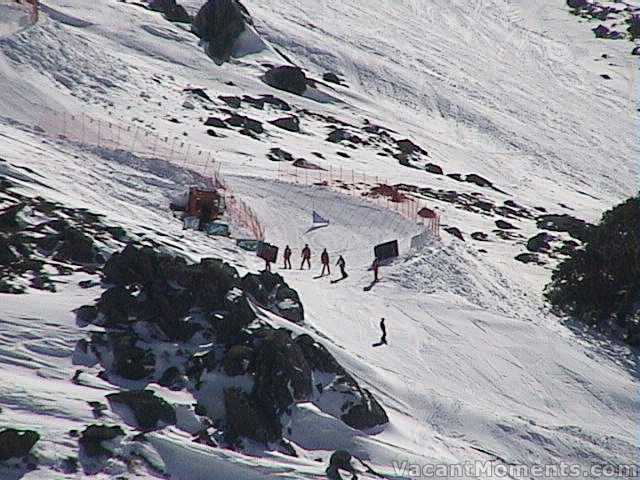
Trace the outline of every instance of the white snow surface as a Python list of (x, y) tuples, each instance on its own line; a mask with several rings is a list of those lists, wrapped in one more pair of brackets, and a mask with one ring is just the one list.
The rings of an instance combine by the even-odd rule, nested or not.
[[(51, 0), (44, 2), (41, 22), (21, 31), (9, 10), (0, 8), (0, 173), (19, 185), (19, 191), (106, 215), (108, 221), (197, 260), (205, 256), (222, 257), (243, 272), (260, 270), (262, 263), (227, 240), (184, 231), (168, 210), (169, 200), (202, 179), (174, 158), (143, 159), (126, 153), (133, 133), (118, 138), (122, 151), (58, 137), (58, 132), (75, 130), (74, 140), (88, 135), (76, 120), (80, 113), (105, 122), (133, 125), (213, 151), (229, 184), (257, 213), (272, 243), (292, 245), (296, 261), (302, 244), (345, 256), (350, 277), (336, 286), (305, 271), (279, 271), (301, 295), (307, 322), (299, 327), (264, 312), (264, 319), (316, 337), (383, 404), (391, 423), (377, 432), (357, 432), (313, 404), (296, 404), (289, 421), (298, 459), (256, 448), (241, 453), (193, 444), (187, 427), (170, 427), (149, 436), (145, 456), (162, 465), (156, 470), (115, 464), (94, 478), (162, 478), (191, 479), (323, 478), (329, 454), (338, 447), (350, 450), (389, 478), (409, 478), (393, 469), (393, 461), (440, 465), (489, 460), (492, 464), (621, 465), (637, 463), (639, 403), (636, 355), (625, 348), (568, 326), (548, 312), (541, 295), (552, 268), (518, 263), (513, 257), (524, 250), (522, 241), (538, 232), (533, 221), (514, 220), (524, 237), (516, 241), (475, 242), (469, 233), (494, 229), (495, 218), (455, 208), (449, 203), (432, 201), (446, 225), (459, 227), (468, 240), (464, 243), (445, 233), (419, 251), (408, 251), (408, 239), (421, 228), (383, 206), (326, 187), (294, 185), (277, 179), (276, 165), (265, 156), (276, 146), (325, 167), (339, 165), (398, 183), (482, 194), (499, 205), (510, 198), (520, 204), (596, 221), (603, 211), (637, 192), (636, 102), (635, 78), (638, 70), (627, 41), (596, 41), (589, 27), (568, 14), (564, 0), (484, 0), (382, 1), (255, 0), (246, 4), (256, 23), (230, 62), (217, 67), (187, 29), (133, 3), (111, 0)], [(48, 479), (85, 478), (84, 473), (61, 473), (63, 459), (77, 455), (77, 441), (68, 434), (95, 422), (87, 401), (99, 401), (118, 388), (96, 377), (97, 368), (86, 369), (81, 384), (71, 383), (73, 346), (88, 333), (76, 325), (72, 310), (97, 298), (103, 290), (77, 286), (88, 274), (60, 277), (58, 293), (0, 294), (0, 427), (33, 428), (43, 435), (35, 450), (40, 466), (32, 472), (0, 467), (0, 478)], [(327, 125), (303, 116), (301, 133), (288, 133), (265, 124), (268, 133), (259, 141), (226, 129), (217, 138), (207, 135), (201, 121), (224, 105), (217, 95), (276, 95), (295, 106), (362, 126), (365, 118), (421, 145), (446, 172), (476, 173), (492, 180), (505, 194), (406, 168), (370, 149), (351, 150), (325, 141)], [(318, 79), (326, 71), (340, 72), (347, 86), (321, 84), (303, 98), (275, 90), (262, 83), (263, 63), (282, 63), (281, 51)], [(382, 270), (382, 281), (369, 292), (362, 292), (373, 276), (368, 268), (375, 243), (399, 238), (402, 257)], [(267, 107), (240, 112), (265, 122), (283, 115)], [(160, 395), (177, 404), (192, 404), (193, 398), (151, 385)], [(374, 349), (380, 317), (386, 317), (389, 345)], [(204, 87), (213, 100), (210, 105), (182, 91), (189, 86)], [(312, 209), (331, 219), (330, 226), (310, 231)], [(106, 424), (124, 424), (116, 412), (107, 412)], [(203, 1), (189, 0), (183, 3), (194, 13)], [(336, 156), (337, 150), (350, 152), (350, 159)]]

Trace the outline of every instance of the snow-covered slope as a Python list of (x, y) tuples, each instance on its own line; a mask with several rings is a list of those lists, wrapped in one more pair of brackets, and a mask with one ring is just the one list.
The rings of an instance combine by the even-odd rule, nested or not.
[[(258, 213), (270, 242), (323, 249), (346, 255), (350, 277), (336, 286), (305, 271), (278, 271), (301, 295), (307, 322), (298, 327), (263, 311), (264, 320), (315, 336), (382, 404), (391, 418), (386, 428), (364, 435), (307, 403), (297, 405), (291, 415), (289, 439), (297, 446), (298, 459), (268, 451), (236, 452), (194, 444), (183, 424), (148, 435), (142, 463), (129, 468), (130, 476), (183, 478), (322, 478), (330, 451), (344, 447), (390, 478), (409, 477), (394, 470), (393, 463), (454, 464), (477, 460), (499, 465), (530, 464), (624, 465), (637, 462), (638, 381), (634, 353), (569, 329), (546, 311), (541, 294), (555, 259), (545, 267), (514, 261), (527, 239), (539, 231), (532, 215), (506, 218), (519, 228), (511, 237), (496, 230), (497, 210), (510, 200), (532, 212), (569, 213), (593, 222), (604, 209), (636, 191), (638, 153), (634, 141), (636, 67), (625, 44), (596, 41), (589, 29), (568, 15), (562, 1), (455, 0), (375, 2), (255, 1), (247, 5), (266, 48), (244, 48), (243, 55), (217, 68), (187, 29), (133, 3), (110, 1), (50, 0), (38, 25), (0, 40), (0, 174), (14, 183), (19, 192), (105, 215), (106, 221), (196, 260), (204, 256), (219, 256), (245, 272), (262, 268), (257, 258), (237, 248), (233, 241), (185, 232), (168, 210), (169, 199), (203, 178), (183, 166), (188, 155), (157, 152), (157, 160), (128, 155), (129, 148), (154, 141), (129, 129), (107, 143), (83, 117), (141, 129), (213, 152), (230, 187)], [(30, 289), (23, 295), (0, 294), (0, 425), (39, 430), (39, 469), (29, 472), (2, 467), (0, 478), (85, 478), (68, 467), (67, 457), (77, 457), (77, 442), (68, 432), (95, 422), (88, 401), (99, 401), (118, 388), (97, 376), (98, 368), (86, 369), (81, 383), (71, 383), (73, 347), (87, 332), (76, 325), (72, 310), (100, 296), (100, 285), (80, 289), (79, 282), (96, 278), (82, 271), (56, 277), (57, 294)], [(444, 233), (420, 251), (408, 251), (407, 240), (421, 228), (393, 211), (335, 189), (291, 184), (278, 178), (278, 167), (266, 156), (274, 146), (328, 168), (338, 166), (430, 191), (452, 191), (494, 205), (488, 212), (423, 194), (447, 225), (459, 227), (467, 242)], [(375, 145), (352, 148), (324, 141), (336, 119), (360, 134), (365, 121), (387, 127), (395, 139), (409, 138), (429, 152), (428, 159), (449, 173), (478, 174), (492, 182), (500, 191), (402, 166)], [(257, 110), (244, 101), (240, 113), (262, 121), (267, 132), (254, 138), (226, 128), (209, 135), (202, 121), (228, 107), (217, 95), (257, 96), (270, 93), (290, 104), (301, 119), (301, 133), (282, 131), (266, 122), (286, 114), (269, 105)], [(282, 63), (281, 51), (318, 79), (326, 70), (341, 73), (345, 86), (322, 83), (304, 98), (275, 90), (262, 82), (263, 63)], [(396, 237), (401, 241), (402, 257), (384, 269), (382, 282), (366, 293), (373, 245)], [(192, 395), (152, 386), (160, 395), (191, 412)], [(390, 345), (374, 349), (380, 317), (386, 318)], [(310, 214), (314, 208), (332, 220), (328, 227), (310, 230)], [(128, 466), (115, 462), (96, 478), (124, 475)], [(212, 101), (202, 100), (184, 91), (189, 85), (205, 88)], [(123, 424), (117, 413), (108, 411), (101, 422)], [(490, 243), (470, 239), (471, 232), (487, 232)], [(184, 4), (194, 13), (202, 2), (190, 0)]]

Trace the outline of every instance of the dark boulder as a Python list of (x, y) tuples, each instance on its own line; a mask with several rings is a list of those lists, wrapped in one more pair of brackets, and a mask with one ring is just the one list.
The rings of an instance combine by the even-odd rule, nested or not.
[(68, 226), (60, 236), (54, 257), (59, 260), (82, 264), (97, 263), (102, 260), (99, 255), (92, 239), (76, 228)]
[(151, 0), (148, 5), (148, 8), (153, 11), (164, 13), (166, 10), (171, 0)]
[(243, 345), (234, 345), (226, 352), (223, 361), (223, 367), (226, 374), (232, 376), (244, 375), (248, 371), (249, 367), (253, 360), (254, 352), (253, 348)]
[(465, 181), (471, 183), (472, 183), (480, 187), (487, 188), (493, 188), (493, 183), (477, 174), (470, 174), (465, 177)]
[(267, 411), (271, 412), (274, 417), (279, 417), (294, 402), (310, 399), (312, 391), (312, 383), (311, 370), (300, 347), (292, 340), (290, 331), (282, 329), (264, 331), (264, 340), (256, 347), (254, 395)]
[(545, 252), (551, 249), (550, 241), (554, 238), (545, 232), (541, 232), (528, 240), (526, 246), (527, 250), (534, 252)]
[[(328, 390), (340, 392), (344, 395), (342, 408), (343, 414), (340, 419), (353, 428), (366, 430), (386, 424), (389, 420), (384, 409), (368, 390), (361, 387), (357, 382), (337, 361), (325, 347), (308, 335), (303, 334), (295, 339), (295, 343), (299, 347), (312, 371), (317, 371), (327, 374), (335, 374), (335, 380), (326, 386)], [(322, 393), (325, 388), (321, 383), (317, 387)]]
[(131, 318), (137, 313), (136, 302), (136, 298), (124, 287), (119, 285), (104, 291), (97, 304), (97, 309), (103, 316), (105, 325), (111, 326), (122, 325), (129, 323)]
[(256, 316), (254, 311), (246, 295), (239, 288), (235, 288), (230, 290), (224, 298), (223, 307), (224, 313), (215, 315), (212, 321), (215, 330), (219, 340), (225, 342), (233, 340), (244, 328), (248, 326), (255, 320)]
[(134, 335), (111, 335), (112, 344), (111, 348), (113, 356), (113, 368), (116, 374), (126, 379), (133, 380), (141, 380), (150, 377), (155, 372), (155, 356), (152, 351), (136, 346), (137, 339)]
[(567, 5), (571, 8), (576, 9), (580, 9), (586, 6), (588, 2), (586, 1), (588, 0), (567, 0)]
[(206, 126), (214, 127), (219, 128), (228, 128), (228, 125), (222, 120), (216, 117), (212, 116), (208, 117), (204, 124)]
[(267, 71), (264, 77), (265, 82), (272, 87), (281, 90), (289, 92), (294, 94), (301, 95), (306, 91), (307, 83), (306, 75), (301, 68), (287, 65), (275, 67)]
[(443, 230), (450, 234), (463, 241), (465, 241), (462, 233), (459, 228), (455, 227), (447, 227)]
[(341, 420), (353, 428), (361, 430), (367, 430), (387, 424), (389, 419), (385, 411), (369, 390), (360, 387), (355, 384), (358, 389), (358, 395), (354, 396), (356, 401), (350, 399), (342, 408), (347, 408), (347, 412), (341, 416)]
[(640, 14), (632, 14), (627, 21), (628, 26), (627, 31), (631, 36), (634, 40), (640, 36)]
[(331, 373), (345, 375), (346, 373), (344, 369), (327, 349), (323, 345), (315, 341), (309, 334), (303, 334), (296, 337), (295, 341), (296, 345), (300, 348), (311, 369), (326, 373)]
[(194, 294), (194, 300), (193, 304), (207, 311), (211, 311), (219, 309), (224, 305), (227, 294), (234, 287), (239, 286), (240, 282), (237, 270), (227, 263), (219, 259), (210, 258), (206, 258), (201, 260), (200, 264), (192, 266), (190, 273), (188, 282), (182, 285), (192, 290)]
[(356, 135), (353, 134), (347, 130), (342, 128), (336, 128), (327, 136), (326, 141), (333, 143), (339, 143), (343, 141), (349, 141), (355, 144), (359, 144), (362, 143), (362, 139)]
[(255, 133), (260, 134), (264, 133), (264, 129), (261, 122), (246, 116), (236, 114), (232, 114), (224, 120), (227, 124), (236, 127), (240, 127)]
[(185, 387), (185, 378), (177, 367), (173, 366), (166, 369), (159, 380), (158, 379), (158, 384), (169, 389), (174, 391), (178, 391)]
[(279, 128), (292, 132), (300, 132), (300, 123), (298, 117), (294, 116), (289, 116), (270, 121), (270, 123)]
[(290, 288), (281, 275), (264, 271), (259, 274), (248, 274), (243, 277), (241, 284), (241, 288), (255, 299), (261, 306), (265, 307), (291, 321), (297, 323), (302, 323), (304, 320), (304, 310), (298, 294), (294, 289)]
[(207, 54), (219, 65), (229, 60), (236, 41), (246, 28), (246, 24), (251, 24), (250, 16), (242, 4), (236, 0), (208, 0), (201, 8), (192, 23), (192, 31), (203, 40), (208, 42)]
[[(261, 96), (260, 100), (265, 104), (268, 104), (275, 108), (279, 109), (283, 111), (291, 111), (292, 107), (285, 101), (281, 99), (270, 94), (266, 94)], [(246, 96), (242, 97), (246, 99)]]
[(0, 265), (4, 266), (8, 266), (13, 263), (17, 261), (19, 257), (16, 255), (11, 246), (11, 243), (7, 239), (0, 235)]
[(168, 403), (150, 390), (141, 390), (137, 391), (127, 391), (106, 395), (110, 404), (120, 405), (128, 407), (135, 418), (137, 428), (143, 431), (152, 431), (162, 428), (167, 425), (175, 425), (176, 421), (176, 414), (174, 408)]
[(21, 225), (21, 221), (19, 217), (19, 213), (24, 209), (26, 205), (22, 203), (19, 203), (0, 210), (0, 231), (8, 231), (18, 229)]
[(428, 152), (423, 149), (410, 140), (408, 139), (402, 139), (396, 141), (397, 146), (403, 154), (409, 155), (414, 154), (420, 154), (428, 156)]
[(527, 264), (533, 263), (534, 264), (540, 265), (544, 265), (545, 262), (541, 260), (537, 253), (523, 253), (516, 256), (515, 259), (520, 262)]
[(294, 159), (293, 155), (286, 151), (278, 147), (273, 147), (267, 155), (268, 158), (272, 161), (293, 161)]
[(175, 1), (171, 1), (168, 9), (164, 13), (166, 19), (172, 22), (183, 23), (191, 23), (192, 19), (185, 8), (181, 5), (177, 4)]
[(37, 432), (30, 430), (18, 430), (10, 428), (0, 431), (0, 462), (3, 462), (13, 458), (19, 459), (27, 456), (31, 451), (40, 438), (40, 436)]
[(82, 433), (79, 439), (79, 444), (81, 448), (81, 451), (90, 457), (110, 456), (111, 452), (101, 444), (103, 443), (101, 442), (113, 440), (118, 437), (124, 436), (124, 432), (120, 426), (114, 426), (98, 425), (94, 424), (87, 427)]
[(504, 230), (514, 230), (519, 228), (515, 226), (508, 222), (500, 219), (495, 221), (495, 224), (497, 228)]
[(159, 254), (153, 249), (149, 247), (145, 247), (139, 248), (131, 244), (127, 246), (120, 252), (114, 253), (109, 259), (103, 269), (104, 278), (106, 282), (119, 285), (124, 285), (145, 284), (153, 281), (158, 276), (159, 258)]
[(231, 108), (232, 108), (236, 109), (241, 107), (241, 100), (239, 97), (235, 96), (224, 96), (220, 95), (222, 96), (218, 96), (218, 98)]
[(282, 428), (278, 419), (270, 415), (263, 410), (254, 397), (249, 395), (240, 389), (235, 387), (224, 389), (224, 401), (226, 416), (226, 434), (230, 440), (236, 440), (242, 437), (246, 437), (265, 444), (271, 442), (278, 440), (282, 434)]
[(439, 165), (431, 163), (429, 163), (425, 165), (425, 169), (427, 172), (439, 175), (443, 175), (443, 170)]
[(342, 477), (339, 472), (341, 470), (345, 471), (351, 474), (353, 478), (357, 478), (357, 472), (351, 463), (352, 457), (348, 451), (344, 450), (336, 450), (330, 457), (329, 465), (325, 471), (328, 479), (331, 480), (342, 480)]
[(488, 241), (488, 236), (486, 233), (482, 232), (473, 232), (471, 235), (471, 236), (474, 240), (481, 241)]
[(560, 232), (567, 232), (572, 237), (582, 241), (587, 241), (594, 226), (584, 221), (566, 214), (561, 214), (557, 215), (551, 214), (538, 216), (536, 220), (538, 228), (551, 231)]
[(323, 74), (323, 80), (327, 82), (337, 84), (341, 84), (341, 81), (338, 75), (334, 73), (330, 72), (327, 72)]
[(185, 8), (178, 4), (177, 4), (176, 0), (151, 0), (148, 5), (148, 9), (165, 14), (165, 18), (170, 21), (178, 22), (191, 23), (191, 18)]
[(98, 307), (91, 305), (85, 305), (78, 308), (74, 311), (76, 315), (76, 321), (79, 325), (84, 326), (93, 323), (96, 319), (98, 315)]

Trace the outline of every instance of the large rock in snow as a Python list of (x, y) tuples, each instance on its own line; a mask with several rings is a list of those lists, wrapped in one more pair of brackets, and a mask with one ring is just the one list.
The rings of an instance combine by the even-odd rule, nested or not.
[(326, 348), (308, 335), (304, 334), (295, 339), (295, 343), (300, 350), (313, 371), (334, 375), (333, 380), (325, 380), (315, 385), (322, 395), (326, 393), (342, 396), (341, 420), (353, 428), (361, 430), (367, 430), (387, 424), (389, 420), (384, 409), (367, 389), (361, 387), (353, 377), (343, 368)]
[(237, 39), (244, 32), (247, 23), (252, 24), (248, 11), (238, 0), (209, 0), (202, 7), (192, 22), (192, 31), (203, 40), (208, 42), (207, 54), (219, 65), (229, 60)]
[(174, 22), (191, 23), (191, 18), (185, 8), (177, 3), (176, 0), (151, 0), (149, 3), (148, 8), (154, 11), (163, 13), (168, 20)]
[(107, 442), (116, 439), (117, 437), (124, 436), (124, 432), (120, 426), (94, 425), (89, 426), (83, 431), (79, 440), (79, 444), (85, 454), (91, 457), (109, 456), (111, 452), (106, 447), (102, 445), (102, 442)]
[(18, 459), (27, 456), (35, 445), (39, 440), (40, 436), (37, 432), (29, 430), (22, 431), (9, 428), (0, 431), (0, 462), (2, 462), (14, 458)]
[(163, 399), (155, 395), (154, 391), (148, 390), (142, 390), (140, 391), (127, 391), (115, 393), (107, 395), (108, 401), (112, 404), (121, 405), (129, 408), (134, 417), (136, 425), (141, 431), (152, 431), (162, 428), (167, 425), (176, 425), (176, 413), (173, 407)]
[(264, 79), (267, 84), (275, 88), (299, 95), (301, 95), (306, 91), (307, 81), (305, 74), (300, 67), (285, 65), (272, 68), (266, 72)]
[(271, 411), (276, 418), (280, 415), (294, 402), (309, 399), (312, 392), (312, 383), (311, 370), (300, 347), (293, 341), (290, 331), (283, 329), (265, 331), (265, 337), (257, 349), (255, 360), (256, 370), (255, 375), (254, 394), (264, 406), (267, 411)]
[(230, 440), (236, 440), (241, 437), (245, 437), (264, 443), (272, 442), (278, 440), (281, 436), (281, 431), (282, 427), (277, 419), (265, 413), (263, 409), (254, 398), (238, 388), (231, 387), (224, 390), (224, 401), (226, 416), (226, 434)]

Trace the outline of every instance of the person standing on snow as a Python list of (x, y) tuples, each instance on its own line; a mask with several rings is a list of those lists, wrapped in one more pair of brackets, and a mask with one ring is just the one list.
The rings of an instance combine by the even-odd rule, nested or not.
[(373, 262), (372, 267), (374, 275), (374, 283), (377, 283), (379, 280), (379, 272), (380, 262), (378, 258), (376, 257)]
[(338, 260), (336, 264), (339, 268), (341, 273), (342, 278), (340, 279), (344, 279), (348, 277), (348, 274), (347, 274), (345, 269), (346, 265), (346, 263), (342, 255), (340, 255)]
[(311, 265), (310, 261), (311, 255), (311, 251), (307, 243), (305, 246), (302, 251), (301, 253), (302, 257), (302, 262), (300, 268), (302, 271), (305, 264), (306, 263), (309, 269), (311, 269)]
[(292, 252), (289, 246), (290, 245), (286, 245), (283, 256), (284, 256), (284, 269), (292, 269), (291, 264), (290, 257), (291, 259)]
[(325, 276), (325, 271), (326, 269), (328, 275), (331, 275), (330, 268), (330, 264), (329, 255), (326, 249), (326, 247), (323, 251), (321, 255), (321, 259), (322, 267), (321, 276)]
[(371, 345), (374, 347), (382, 346), (383, 345), (387, 345), (387, 341), (386, 337), (387, 333), (386, 334), (385, 318), (382, 318), (380, 322), (380, 327), (382, 334), (380, 341)]

